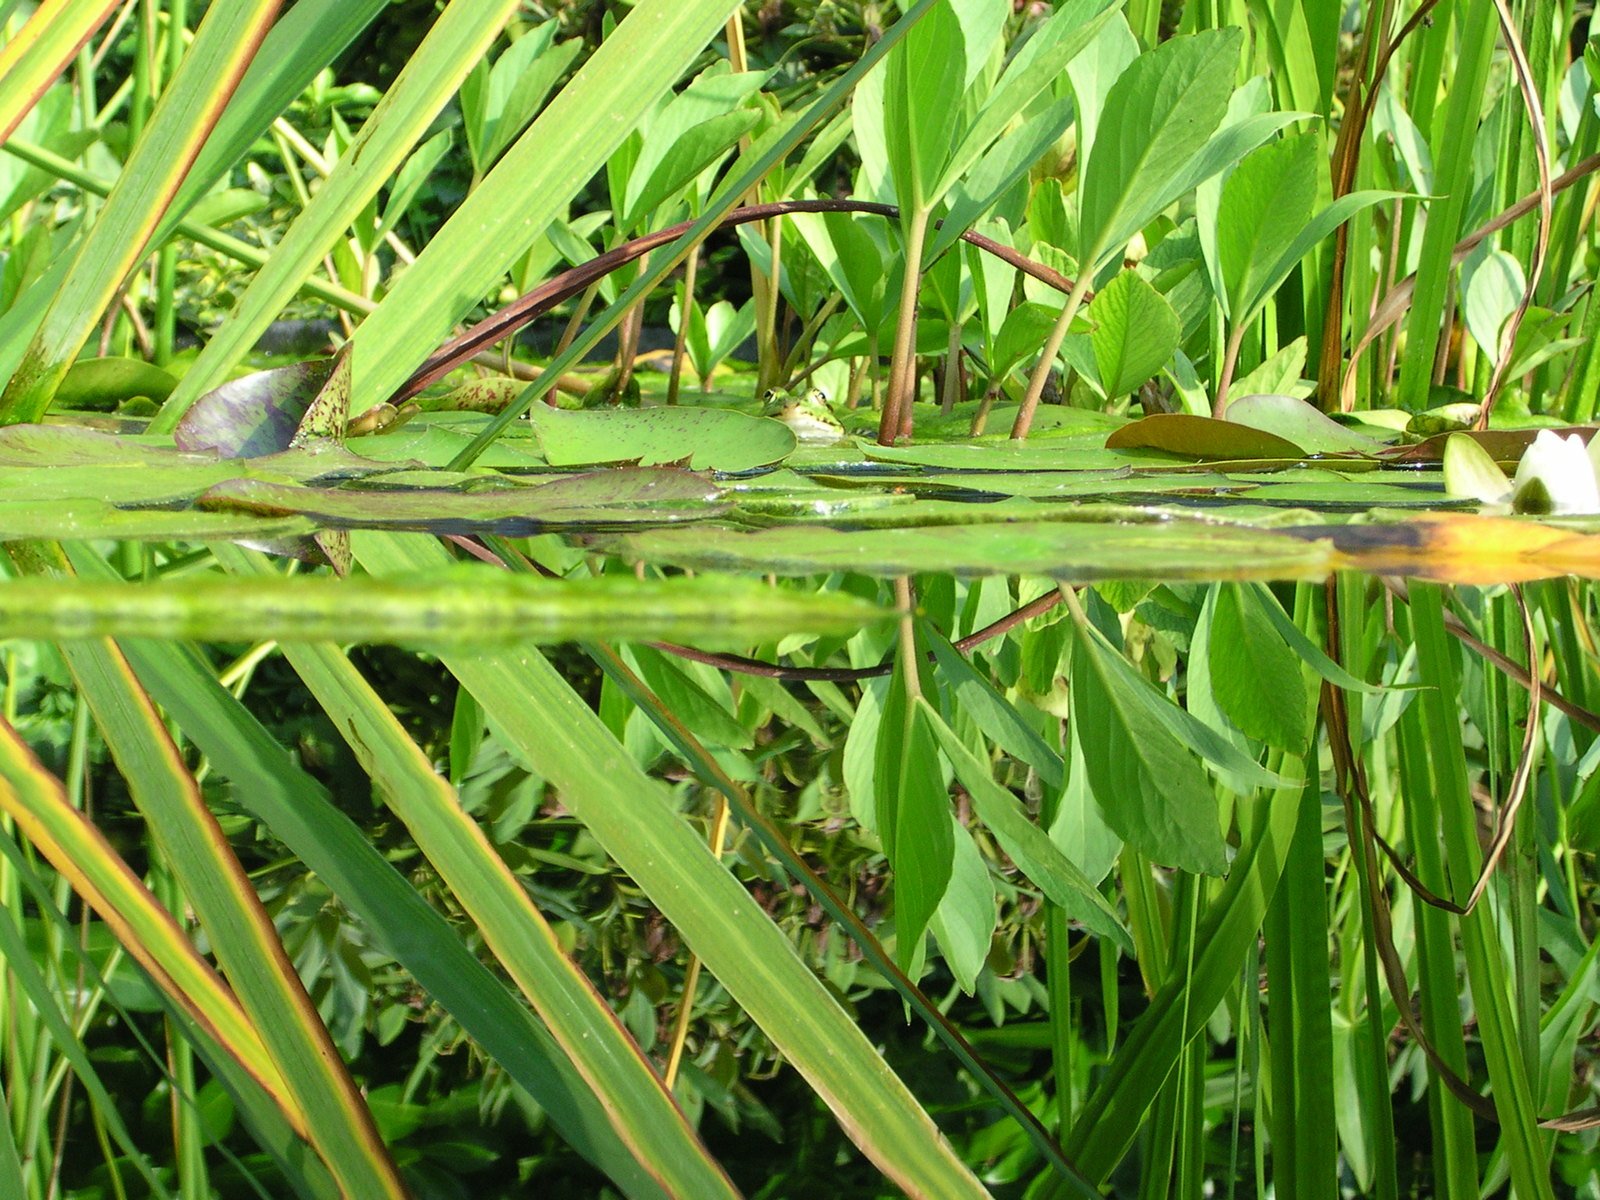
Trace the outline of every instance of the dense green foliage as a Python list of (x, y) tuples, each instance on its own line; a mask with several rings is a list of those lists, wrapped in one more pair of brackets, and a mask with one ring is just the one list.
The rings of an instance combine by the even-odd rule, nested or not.
[(1587, 8), (1551, 0), (1385, 4), (946, 0), (639, 0), (634, 4), (384, 0), (0, 3), (0, 543), (0, 809), (0, 1197), (982, 1196), (1596, 1196), (1600, 670), (1594, 635), (1599, 451), (1533, 432), (1593, 421), (1600, 385), (1594, 208), (1600, 53)]

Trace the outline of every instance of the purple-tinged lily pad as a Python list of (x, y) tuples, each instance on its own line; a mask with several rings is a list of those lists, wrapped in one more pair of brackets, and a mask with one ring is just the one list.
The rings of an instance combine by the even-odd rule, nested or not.
[(315, 438), (340, 438), (348, 411), (349, 373), (347, 352), (330, 359), (300, 363), (258, 372), (227, 382), (200, 397), (181, 419), (173, 434), (178, 448), (191, 451), (213, 451), (227, 458), (252, 458), (281, 451)]

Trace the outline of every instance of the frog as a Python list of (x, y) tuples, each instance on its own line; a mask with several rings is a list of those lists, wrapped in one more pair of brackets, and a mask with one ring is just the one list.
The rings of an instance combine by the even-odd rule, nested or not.
[(845, 431), (828, 402), (826, 395), (821, 389), (813, 387), (797, 398), (786, 389), (769, 389), (764, 396), (762, 415), (781, 421), (788, 426), (802, 444), (832, 444), (845, 438)]

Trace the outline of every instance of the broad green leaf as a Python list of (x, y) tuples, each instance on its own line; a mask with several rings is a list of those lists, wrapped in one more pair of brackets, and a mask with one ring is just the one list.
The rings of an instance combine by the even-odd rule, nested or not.
[(890, 169), (903, 216), (930, 208), (938, 199), (935, 189), (953, 147), (961, 116), (959, 98), (964, 91), (966, 50), (962, 24), (953, 6), (959, 0), (938, 0), (885, 61), (883, 84), (883, 125)]
[(1099, 380), (1107, 399), (1116, 399), (1131, 393), (1164, 367), (1178, 346), (1181, 332), (1179, 318), (1166, 299), (1133, 271), (1122, 271), (1098, 292), (1087, 308), (1087, 316), (1093, 328), (1090, 339)]
[(933, 262), (960, 238), (962, 234), (984, 215), (1034, 167), (1071, 124), (1074, 107), (1069, 99), (1055, 103), (1027, 121), (1023, 127), (998, 140), (980, 160), (954, 184), (954, 194), (948, 209), (924, 252), (924, 264)]
[[(1321, 138), (1307, 132), (1260, 146), (1244, 157), (1223, 184), (1216, 219), (1215, 246), (1218, 262), (1210, 267), (1224, 315), (1239, 321), (1248, 319), (1248, 299), (1261, 291), (1266, 275), (1310, 219), (1317, 196), (1317, 179)], [(1204, 239), (1202, 245), (1210, 248), (1212, 239)]]
[(1114, 830), (1153, 861), (1204, 874), (1222, 875), (1227, 863), (1215, 793), (1188, 746), (1181, 742), (1171, 726), (1154, 718), (1134, 692), (1151, 686), (1131, 670), (1121, 656), (1081, 630), (1075, 640), (1071, 679), (1073, 714), (1082, 744), (1089, 781), (1102, 815)]
[(36, 422), (47, 410), (63, 377), (114, 295), (144, 253), (181, 180), (222, 111), (258, 43), (276, 15), (280, 0), (219, 0), (209, 8), (191, 44), (97, 219), (80, 245), (77, 255), (0, 400), (0, 423)]
[(960, 824), (953, 813), (948, 813), (954, 843), (950, 882), (929, 922), (929, 927), (937, 940), (944, 957), (962, 990), (971, 996), (988, 955), (997, 917), (994, 890), (987, 866), (968, 832)]
[(1338, 687), (1363, 694), (1378, 695), (1383, 693), (1384, 688), (1368, 684), (1335, 662), (1298, 627), (1263, 584), (1249, 585), (1260, 608), (1300, 661), (1314, 670), (1324, 679)]
[(1501, 354), (1500, 335), (1506, 321), (1521, 303), (1526, 289), (1526, 278), (1521, 263), (1507, 251), (1490, 248), (1485, 242), (1485, 252), (1471, 256), (1463, 266), (1462, 275), (1463, 298), (1462, 311), (1467, 330), (1482, 351), (1493, 360)]
[(939, 745), (971, 799), (974, 810), (998, 840), (1008, 855), (1049, 899), (1092, 932), (1111, 939), (1130, 952), (1132, 945), (1117, 915), (1087, 876), (1023, 810), (1019, 800), (1008, 790), (994, 781), (987, 765), (983, 764), (926, 702), (922, 701), (924, 715)]
[(1205, 907), (1193, 936), (1194, 956), (1176, 954), (1170, 975), (1119, 1046), (1109, 1068), (1081, 1108), (1079, 1118), (1064, 1139), (1065, 1148), (1091, 1180), (1103, 1181), (1122, 1159), (1143, 1124), (1145, 1114), (1176, 1066), (1181, 1053), (1228, 995), (1238, 987), (1240, 964), (1259, 940), (1261, 924), (1283, 870), (1300, 813), (1302, 786), (1292, 785), (1272, 795), (1255, 835), (1247, 838), (1217, 896)]
[(1236, 311), (1235, 320), (1250, 320), (1289, 274), (1312, 249), (1362, 209), (1403, 197), (1404, 193), (1381, 191), (1362, 191), (1343, 195), (1317, 214), (1302, 228), (1288, 247), (1259, 279), (1254, 288), (1243, 295), (1243, 307)]
[(582, 39), (575, 38), (554, 42), (559, 23), (551, 19), (521, 35), (497, 59), (491, 68), (483, 61), (462, 81), (460, 100), (474, 170), (480, 176), (489, 169), (526, 126), (582, 49)]
[(303, 279), (319, 269), (322, 259), (384, 186), (392, 182), (415, 144), (450, 98), (473, 62), (484, 54), (515, 5), (514, 0), (490, 0), (489, 6), (469, 0), (454, 0), (429, 31), (377, 108), (306, 208), (296, 218), (219, 331), (212, 337), (153, 425), (155, 432), (170, 432), (191, 404), (210, 388), (215, 387), (246, 354), (295, 293)]
[(1237, 584), (1224, 584), (1219, 592), (1210, 633), (1209, 657), (1213, 695), (1227, 716), (1248, 736), (1299, 755), (1306, 751), (1306, 695), (1299, 660), (1269, 618), (1261, 610), (1258, 594)]
[(634, 670), (696, 737), (708, 744), (720, 748), (748, 749), (755, 743), (752, 734), (737, 722), (735, 717), (667, 654), (644, 644), (626, 647), (624, 652)]
[(752, 110), (738, 110), (717, 116), (690, 128), (674, 141), (671, 148), (647, 175), (636, 174), (630, 177), (627, 202), (617, 215), (618, 228), (625, 230), (635, 228), (646, 222), (666, 201), (695, 180), (701, 173), (721, 160), (733, 149), (739, 138), (748, 133), (760, 121), (760, 114)]
[(1067, 736), (1070, 757), (1068, 779), (1057, 803), (1055, 816), (1048, 828), (1048, 837), (1074, 864), (1078, 865), (1091, 885), (1098, 887), (1115, 865), (1124, 845), (1123, 840), (1109, 827), (1095, 802), (1088, 781), (1082, 748), (1076, 727), (1069, 725)]
[[(684, 821), (664, 786), (638, 769), (590, 707), (531, 645), (497, 654), (444, 654), (445, 665), (474, 695), (519, 752), (559, 789), (571, 810), (659, 908), (716, 977), (839, 1118), (847, 1134), (895, 1184), (911, 1195), (981, 1197), (986, 1193), (852, 1019), (824, 987), (738, 880), (712, 856), (702, 837)], [(355, 537), (356, 557), (377, 574), (438, 569), (446, 554), (437, 544), (404, 543), (388, 534)]]
[(1047, 305), (1031, 301), (1026, 301), (1011, 308), (1006, 314), (995, 341), (993, 367), (997, 374), (1002, 374), (1036, 353), (1048, 337), (1056, 317), (1056, 311)]
[(443, 226), (398, 280), (375, 312), (357, 330), (353, 339), (355, 375), (352, 410), (359, 412), (388, 397), (480, 298), (492, 291), (504, 270), (525, 252), (595, 174), (647, 110), (675, 82), (736, 7), (734, 0), (643, 0), (631, 10)]
[[(1065, 70), (1079, 114), (1076, 122), (1079, 162), (1084, 164), (1090, 157), (1110, 89), (1140, 53), (1139, 43), (1121, 10), (1113, 13), (1086, 48), (1069, 62)], [(1065, 246), (1070, 243), (1051, 238), (1054, 244)]]
[(932, 191), (941, 196), (959, 183), (995, 142), (1015, 136), (1008, 132), (1013, 122), (1041, 92), (1047, 90), (1120, 8), (1122, 0), (1069, 0), (1033, 31), (1013, 57), (950, 156), (945, 170)]
[(1302, 380), (1308, 352), (1307, 338), (1301, 336), (1284, 346), (1247, 374), (1236, 377), (1230, 390), (1241, 398), (1258, 394), (1290, 395), (1302, 400), (1312, 393), (1313, 385)]
[(1171, 202), (1168, 189), (1206, 144), (1225, 114), (1242, 38), (1241, 30), (1230, 28), (1173, 38), (1134, 60), (1110, 89), (1083, 178), (1079, 236), (1080, 258), (1096, 269), (1120, 250), (1129, 237)]
[(781, 422), (725, 409), (696, 407), (663, 407), (643, 409), (601, 409), (570, 412), (538, 404), (530, 412), (530, 420), (544, 455), (552, 466), (563, 467), (618, 463), (649, 465), (682, 463), (695, 470), (745, 471), (777, 462), (793, 451), (798, 444), (792, 431)]

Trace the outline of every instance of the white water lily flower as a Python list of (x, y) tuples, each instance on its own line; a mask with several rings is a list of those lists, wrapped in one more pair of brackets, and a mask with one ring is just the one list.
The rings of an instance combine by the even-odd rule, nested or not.
[(1541, 429), (1520, 460), (1512, 485), (1512, 509), (1517, 512), (1548, 515), (1600, 514), (1600, 485), (1597, 481), (1595, 465), (1582, 439), (1575, 433), (1564, 438), (1549, 429)]

